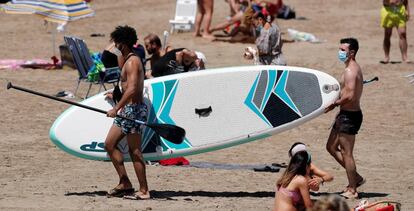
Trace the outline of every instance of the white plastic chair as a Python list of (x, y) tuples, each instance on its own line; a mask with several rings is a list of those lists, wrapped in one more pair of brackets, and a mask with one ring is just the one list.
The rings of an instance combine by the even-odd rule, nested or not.
[(189, 31), (193, 30), (197, 12), (197, 0), (177, 0), (176, 5), (175, 16), (174, 20), (169, 21), (171, 25), (170, 33), (172, 34), (175, 30), (184, 31)]

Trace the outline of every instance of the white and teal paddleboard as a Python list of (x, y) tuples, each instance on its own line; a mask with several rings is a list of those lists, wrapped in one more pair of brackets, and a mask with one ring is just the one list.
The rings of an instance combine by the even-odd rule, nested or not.
[[(186, 136), (184, 142), (180, 144), (174, 144), (160, 137), (149, 128), (145, 128), (143, 135), (142, 149), (146, 160), (157, 160), (212, 151), (267, 137), (298, 126), (322, 114), (324, 109), (338, 98), (340, 90), (338, 81), (328, 74), (315, 70), (305, 68), (284, 66), (246, 66), (240, 67), (222, 68), (179, 74), (156, 78), (145, 81), (144, 94), (145, 101), (150, 109), (148, 123), (165, 123), (178, 125), (186, 130)], [(50, 139), (61, 149), (77, 157), (96, 160), (109, 160), (104, 148), (104, 141), (113, 120), (100, 113), (73, 106), (59, 116), (50, 129)], [(105, 98), (104, 93), (100, 93), (80, 103), (103, 110), (109, 110), (111, 105)], [(122, 139), (118, 147), (128, 159), (128, 147), (126, 141)]]

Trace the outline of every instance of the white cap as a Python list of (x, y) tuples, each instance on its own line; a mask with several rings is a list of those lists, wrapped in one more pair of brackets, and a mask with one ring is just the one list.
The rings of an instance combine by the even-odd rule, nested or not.
[(196, 54), (198, 59), (202, 60), (204, 63), (205, 65), (207, 62), (207, 60), (204, 54), (198, 51), (195, 51)]

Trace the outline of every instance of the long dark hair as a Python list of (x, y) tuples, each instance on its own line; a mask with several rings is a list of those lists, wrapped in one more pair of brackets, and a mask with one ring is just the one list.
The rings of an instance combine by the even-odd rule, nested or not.
[(311, 162), (311, 156), (308, 152), (304, 151), (300, 151), (295, 154), (291, 159), (285, 171), (281, 177), (277, 182), (277, 187), (287, 187), (292, 180), (296, 175), (300, 175), (305, 176), (307, 173), (307, 166), (308, 168)]

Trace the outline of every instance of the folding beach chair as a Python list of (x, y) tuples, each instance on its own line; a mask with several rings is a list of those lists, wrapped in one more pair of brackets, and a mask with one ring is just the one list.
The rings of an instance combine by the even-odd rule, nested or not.
[(69, 50), (72, 55), (75, 66), (78, 71), (79, 75), (76, 88), (74, 92), (74, 96), (77, 93), (79, 86), (82, 81), (88, 83), (89, 83), (88, 89), (85, 98), (89, 97), (89, 93), (93, 84), (100, 84), (99, 91), (100, 91), (102, 87), (106, 90), (105, 83), (109, 83), (113, 84), (118, 81), (118, 79), (120, 76), (120, 71), (118, 67), (114, 68), (108, 68), (104, 73), (100, 74), (99, 80), (96, 82), (88, 81), (88, 71), (93, 67), (94, 63), (90, 55), (89, 50), (86, 44), (83, 40), (76, 37), (69, 36), (65, 36), (64, 39), (69, 48)]
[(197, 0), (177, 0), (176, 5), (175, 16), (174, 20), (170, 20), (171, 27), (170, 31), (171, 35), (175, 30), (185, 31), (189, 31), (193, 30), (196, 16), (197, 12)]

